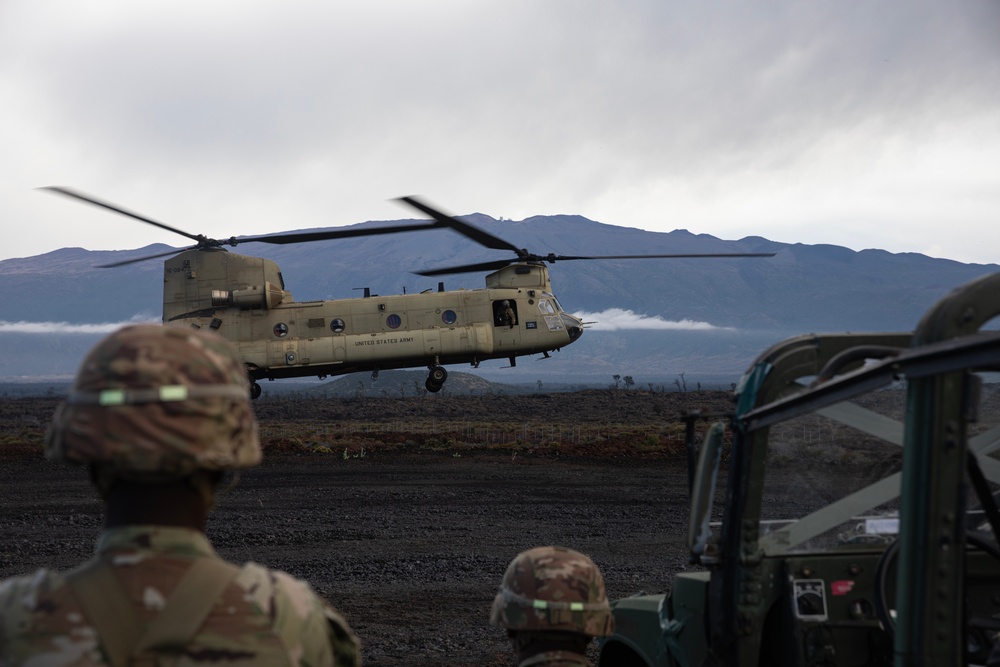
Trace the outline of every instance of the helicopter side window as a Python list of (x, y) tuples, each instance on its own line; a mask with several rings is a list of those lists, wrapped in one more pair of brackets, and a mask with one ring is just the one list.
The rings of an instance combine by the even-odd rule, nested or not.
[(330, 325), (331, 331), (335, 333), (341, 333), (346, 329), (346, 325), (343, 319), (339, 318), (335, 318), (331, 320)]
[(289, 330), (288, 325), (282, 322), (276, 323), (273, 328), (273, 332), (275, 336), (280, 338), (286, 336)]
[(555, 310), (549, 300), (545, 299), (541, 299), (538, 303), (538, 307), (539, 311), (543, 314), (554, 314)]
[(513, 300), (499, 300), (493, 302), (494, 327), (512, 327), (516, 326), (518, 322), (517, 303)]

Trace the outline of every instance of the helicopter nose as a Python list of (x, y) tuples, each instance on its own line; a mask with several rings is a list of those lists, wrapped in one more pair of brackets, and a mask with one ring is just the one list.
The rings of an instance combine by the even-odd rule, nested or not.
[(563, 312), (561, 316), (565, 326), (571, 342), (575, 341), (582, 335), (583, 331), (582, 321), (579, 319)]

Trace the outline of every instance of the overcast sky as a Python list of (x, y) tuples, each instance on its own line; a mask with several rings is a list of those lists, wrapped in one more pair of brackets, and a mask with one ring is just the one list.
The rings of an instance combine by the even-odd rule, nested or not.
[(72, 245), (107, 250), (186, 241), (179, 236), (35, 190), (44, 185), (68, 185), (193, 233), (219, 237), (413, 217), (392, 198), (417, 193), (455, 214), (478, 212), (517, 220), (536, 214), (578, 214), (604, 223), (660, 231), (682, 228), (731, 240), (756, 235), (779, 241), (918, 252), (967, 262), (1000, 263), (1000, 3), (995, 0), (710, 0), (706, 2), (643, 0), (198, 1), (2, 0), (0, 4), (0, 259), (33, 255)]

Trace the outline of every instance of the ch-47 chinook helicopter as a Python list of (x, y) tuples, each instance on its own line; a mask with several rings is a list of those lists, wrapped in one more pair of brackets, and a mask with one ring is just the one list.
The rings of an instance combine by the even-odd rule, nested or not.
[[(766, 257), (770, 254), (691, 254), (590, 256), (536, 255), (437, 210), (410, 196), (399, 200), (432, 217), (431, 223), (367, 228), (347, 228), (221, 239), (192, 234), (64, 187), (44, 188), (185, 236), (196, 244), (182, 249), (102, 266), (108, 268), (170, 255), (164, 262), (163, 324), (213, 329), (236, 345), (250, 377), (252, 399), (261, 395), (260, 379), (331, 376), (366, 371), (427, 367), (426, 390), (438, 393), (447, 378), (446, 364), (468, 363), (475, 367), (488, 359), (507, 359), (513, 367), (518, 356), (550, 353), (579, 339), (585, 322), (564, 311), (553, 292), (545, 264), (563, 260), (704, 257)], [(282, 244), (443, 228), (451, 229), (490, 249), (513, 251), (513, 258), (415, 272), (424, 277), (487, 270), (485, 289), (445, 291), (441, 283), (437, 292), (380, 296), (329, 300), (296, 302), (285, 286), (281, 271), (274, 261), (230, 252), (221, 246), (255, 242)]]

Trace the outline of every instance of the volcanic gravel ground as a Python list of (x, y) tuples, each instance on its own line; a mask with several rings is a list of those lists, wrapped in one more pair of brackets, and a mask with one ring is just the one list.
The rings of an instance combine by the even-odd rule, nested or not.
[[(460, 456), (431, 452), (381, 451), (346, 460), (337, 454), (269, 454), (261, 467), (244, 473), (237, 486), (221, 498), (207, 531), (221, 556), (236, 562), (253, 560), (305, 579), (344, 614), (363, 642), (365, 665), (514, 665), (504, 630), (487, 625), (489, 609), (506, 564), (522, 549), (545, 544), (560, 544), (586, 552), (602, 567), (611, 599), (640, 592), (667, 591), (672, 573), (686, 568), (687, 472), (680, 461), (534, 458), (507, 453), (470, 451)], [(40, 567), (69, 568), (90, 556), (103, 519), (100, 505), (82, 469), (44, 461), (36, 452), (0, 458), (0, 535), (0, 577), (26, 573)]]
[[(507, 564), (521, 549), (555, 543), (587, 552), (603, 570), (610, 598), (669, 591), (673, 574), (687, 568), (687, 472), (682, 445), (665, 435), (685, 412), (716, 413), (732, 409), (731, 396), (723, 392), (589, 391), (518, 396), (430, 396), (393, 400), (261, 400), (254, 405), (265, 437), (265, 464), (244, 473), (237, 486), (221, 497), (207, 530), (220, 555), (235, 562), (253, 560), (305, 579), (343, 613), (362, 640), (365, 665), (443, 666), (516, 664), (503, 630), (488, 625), (489, 608)], [(82, 469), (49, 462), (40, 457), (42, 433), (59, 398), (0, 399), (0, 578), (44, 568), (67, 569), (90, 557), (103, 521), (101, 506)], [(829, 501), (817, 492), (820, 478), (839, 496), (881, 477), (898, 464), (899, 452), (874, 449), (848, 432), (839, 444), (803, 458), (779, 451), (790, 463), (776, 481), (800, 492), (765, 498), (775, 516), (807, 513)], [(521, 438), (541, 424), (543, 433), (583, 434), (589, 437), (489, 447), (470, 444), (465, 438), (483, 424)], [(874, 391), (867, 406), (894, 417), (902, 413), (903, 393)], [(990, 390), (982, 427), (998, 421), (996, 390)], [(400, 425), (366, 440), (353, 436), (385, 423)]]

